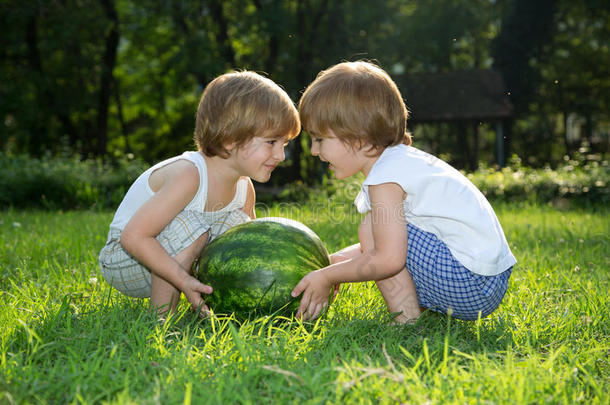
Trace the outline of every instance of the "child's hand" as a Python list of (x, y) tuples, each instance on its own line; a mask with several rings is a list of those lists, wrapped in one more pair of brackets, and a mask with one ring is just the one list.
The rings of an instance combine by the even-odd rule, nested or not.
[(302, 293), (303, 295), (296, 316), (301, 317), (306, 320), (316, 318), (324, 311), (328, 304), (329, 294), (332, 285), (319, 269), (310, 273), (303, 278), (292, 291), (291, 296), (296, 297)]
[(330, 301), (331, 303), (335, 301), (336, 297), (338, 294), (340, 290), (340, 285), (342, 284), (336, 284), (334, 285), (333, 286), (333, 295)]
[(190, 303), (193, 310), (198, 311), (200, 315), (205, 316), (209, 316), (209, 309), (204, 300), (203, 299), (201, 294), (210, 294), (213, 292), (213, 288), (200, 282), (200, 281), (193, 277), (189, 276), (185, 281), (182, 290), (185, 296)]

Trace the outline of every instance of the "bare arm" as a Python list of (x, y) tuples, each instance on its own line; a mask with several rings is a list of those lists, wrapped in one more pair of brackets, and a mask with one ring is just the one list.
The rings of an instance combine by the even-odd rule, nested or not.
[(404, 268), (406, 259), (406, 251), (407, 235), (403, 209), (403, 200), (404, 192), (401, 187), (394, 183), (386, 183), (369, 187), (371, 202), (371, 214), (364, 219), (372, 222), (363, 225), (372, 227), (374, 246), (368, 250), (359, 252), (353, 247), (348, 248), (347, 254), (351, 255), (351, 259), (321, 269), (324, 274), (332, 283), (343, 282), (357, 282), (378, 280), (387, 278), (396, 274)]
[(350, 247), (346, 253), (350, 258), (330, 265), (324, 268), (310, 273), (299, 282), (291, 294), (296, 297), (303, 292), (300, 306), (297, 315), (303, 315), (307, 318), (315, 318), (327, 303), (330, 286), (336, 284), (346, 282), (358, 282), (384, 279), (393, 276), (403, 269), (406, 261), (406, 251), (407, 235), (403, 209), (404, 192), (400, 186), (394, 183), (386, 183), (369, 187), (371, 202), (371, 215), (366, 217), (371, 221), (370, 225), (373, 232), (374, 246), (368, 250), (359, 252), (354, 246)]
[(147, 268), (173, 285), (185, 294), (190, 303), (196, 308), (203, 304), (201, 293), (212, 293), (212, 288), (199, 282), (189, 274), (189, 269), (182, 268), (178, 262), (172, 258), (156, 239), (156, 237), (194, 197), (199, 186), (199, 175), (195, 166), (188, 162), (179, 161), (159, 179), (159, 187), (151, 198), (139, 208), (127, 224), (121, 235), (121, 243), (125, 249), (143, 264)]
[(354, 258), (362, 253), (362, 249), (360, 243), (355, 244), (342, 249), (330, 255), (330, 260), (331, 264), (337, 263), (343, 261)]
[(248, 189), (247, 194), (246, 201), (244, 205), (243, 210), (251, 219), (256, 219), (255, 208), (255, 204), (256, 196), (254, 187), (252, 181), (248, 178)]

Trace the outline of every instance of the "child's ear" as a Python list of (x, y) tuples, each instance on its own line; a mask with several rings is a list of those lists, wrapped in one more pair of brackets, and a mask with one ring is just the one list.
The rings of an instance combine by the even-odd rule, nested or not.
[(232, 152), (237, 148), (237, 142), (232, 142), (228, 143), (224, 143), (223, 145), (224, 149), (231, 153)]
[(370, 146), (368, 142), (359, 139), (358, 141), (357, 139), (353, 145), (355, 150), (360, 151), (366, 148), (370, 148)]

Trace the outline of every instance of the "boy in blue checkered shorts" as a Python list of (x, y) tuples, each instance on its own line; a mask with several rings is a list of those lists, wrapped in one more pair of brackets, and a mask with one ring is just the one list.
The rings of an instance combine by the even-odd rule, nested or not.
[(504, 296), (515, 259), (511, 252), (499, 222), (491, 206), (482, 194), (466, 177), (443, 161), (411, 146), (411, 136), (405, 129), (408, 113), (399, 90), (388, 74), (376, 65), (366, 62), (345, 62), (322, 71), (304, 93), (298, 106), (303, 127), (312, 137), (311, 153), (326, 162), (339, 180), (361, 172), (367, 176), (355, 201), (357, 209), (365, 214), (358, 231), (359, 243), (331, 255), (331, 266), (308, 273), (291, 292), (294, 298), (302, 294), (298, 315), (308, 320), (317, 317), (328, 305), (328, 291), (331, 286), (346, 282), (375, 281), (395, 321), (401, 323), (416, 319), (424, 309), (445, 313), (460, 319), (471, 320), (486, 316), (496, 309)]
[(197, 111), (194, 139), (198, 148), (154, 165), (139, 176), (130, 188), (119, 206), (111, 223), (106, 244), (100, 252), (99, 260), (101, 273), (107, 282), (123, 294), (138, 298), (150, 297), (150, 307), (162, 316), (175, 308), (182, 293), (194, 309), (204, 315), (208, 310), (202, 294), (211, 294), (213, 286), (203, 285), (191, 272), (193, 264), (207, 243), (230, 227), (254, 217), (255, 194), (251, 179), (261, 182), (268, 181), (273, 170), (285, 158), (284, 149), (286, 142), (300, 134), (300, 123), (297, 110), (286, 92), (271, 80), (253, 72), (242, 71), (224, 74), (211, 81), (203, 91)]

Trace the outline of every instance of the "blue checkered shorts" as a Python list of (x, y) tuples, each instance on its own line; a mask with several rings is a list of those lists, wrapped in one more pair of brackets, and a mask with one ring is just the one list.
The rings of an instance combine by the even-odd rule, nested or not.
[(414, 281), (420, 306), (424, 307), (436, 312), (449, 313), (453, 317), (465, 320), (476, 320), (479, 316), (484, 317), (490, 314), (498, 307), (504, 296), (507, 289), (508, 281), (512, 271), (512, 267), (495, 276), (485, 276), (474, 273), (465, 268), (452, 254), (447, 246), (433, 234), (422, 230), (408, 223), (407, 261), (406, 265)]

